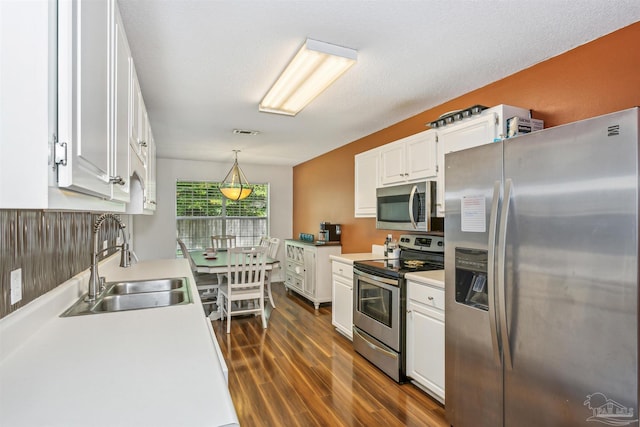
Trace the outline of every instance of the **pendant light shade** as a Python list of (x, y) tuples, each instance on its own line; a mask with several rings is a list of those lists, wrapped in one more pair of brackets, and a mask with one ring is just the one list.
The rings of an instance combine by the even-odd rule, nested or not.
[(252, 193), (252, 189), (249, 184), (244, 174), (238, 165), (237, 156), (238, 150), (233, 150), (235, 154), (235, 160), (233, 165), (221, 184), (220, 189), (221, 193), (228, 199), (235, 201), (241, 200), (247, 198)]

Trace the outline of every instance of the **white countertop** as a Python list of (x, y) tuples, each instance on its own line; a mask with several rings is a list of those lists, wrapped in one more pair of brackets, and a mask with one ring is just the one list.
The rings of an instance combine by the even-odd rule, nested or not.
[(0, 426), (19, 426), (209, 426), (238, 425), (237, 416), (228, 390), (224, 372), (226, 368), (209, 321), (204, 315), (187, 259), (145, 261), (126, 269), (118, 268), (115, 254), (101, 267), (100, 272), (109, 281), (125, 279), (131, 280), (170, 277), (187, 277), (192, 285), (193, 304), (62, 318), (58, 315), (71, 305), (87, 288), (88, 273), (80, 274), (19, 310), (0, 320)]
[(329, 255), (329, 259), (348, 264), (353, 264), (354, 261), (358, 261), (378, 259), (384, 258), (384, 255), (371, 253), (350, 253), (352, 254), (347, 254)]
[(445, 284), (444, 282), (445, 278), (445, 274), (444, 270), (433, 270), (429, 271), (425, 271), (408, 273), (404, 276), (408, 280), (424, 283), (443, 288), (444, 290)]

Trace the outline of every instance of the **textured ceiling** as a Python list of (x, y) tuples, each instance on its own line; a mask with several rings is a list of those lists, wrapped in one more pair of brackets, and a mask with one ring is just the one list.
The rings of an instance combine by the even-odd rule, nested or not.
[[(232, 149), (240, 149), (240, 163), (295, 165), (396, 123), (437, 105), (640, 20), (640, 0), (339, 0), (118, 0), (154, 134), (158, 157), (232, 162)], [(358, 63), (294, 118), (258, 112), (258, 103), (281, 71), (307, 37), (358, 50)], [(233, 135), (235, 128), (260, 131), (258, 136)]]

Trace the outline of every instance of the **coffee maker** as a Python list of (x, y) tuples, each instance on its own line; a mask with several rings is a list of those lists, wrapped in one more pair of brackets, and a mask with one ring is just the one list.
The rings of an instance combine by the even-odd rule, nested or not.
[(341, 233), (341, 229), (340, 224), (332, 224), (328, 222), (321, 222), (320, 225), (319, 237), (319, 241), (324, 242), (340, 242)]

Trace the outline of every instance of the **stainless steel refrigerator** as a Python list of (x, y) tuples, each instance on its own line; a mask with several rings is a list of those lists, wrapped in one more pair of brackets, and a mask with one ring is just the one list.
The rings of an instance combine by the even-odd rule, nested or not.
[(445, 308), (446, 352), (445, 405), (447, 420), (455, 427), (549, 427), (615, 425), (638, 425), (638, 301), (639, 109), (635, 108), (541, 131), (447, 155), (445, 163), (445, 244), (446, 300)]

